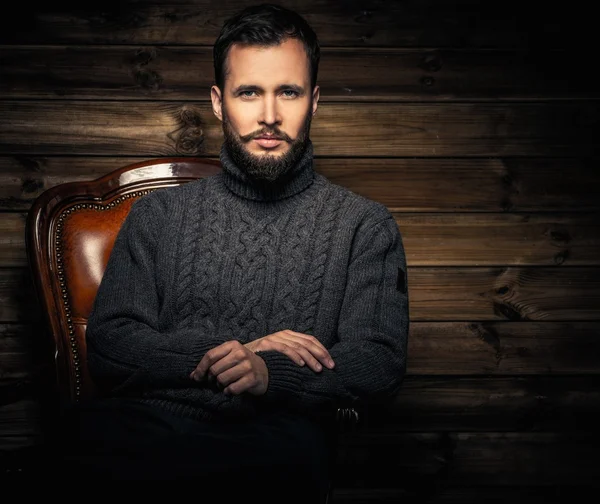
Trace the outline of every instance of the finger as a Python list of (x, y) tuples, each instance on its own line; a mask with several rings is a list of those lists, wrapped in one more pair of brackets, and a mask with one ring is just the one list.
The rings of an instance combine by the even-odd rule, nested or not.
[(288, 330), (281, 331), (287, 336), (292, 336), (296, 340), (302, 342), (302, 344), (308, 344), (311, 346), (319, 348), (323, 352), (329, 357), (330, 357), (329, 353), (327, 349), (317, 338), (312, 335), (298, 332), (294, 331), (288, 329)]
[(236, 381), (229, 384), (223, 391), (224, 394), (229, 395), (239, 395), (245, 392), (250, 390), (255, 384), (252, 379), (250, 375), (245, 375)]
[(313, 356), (319, 360), (324, 365), (332, 369), (335, 365), (331, 356), (328, 351), (321, 342), (317, 340), (314, 336), (296, 332), (290, 330), (281, 331), (286, 335), (281, 336), (284, 338), (291, 338), (298, 343), (309, 350)]
[(305, 362), (295, 349), (291, 346), (289, 341), (282, 338), (278, 339), (274, 337), (269, 337), (262, 340), (256, 350), (252, 350), (256, 353), (270, 350), (274, 350), (284, 354), (300, 366), (304, 366)]
[(228, 354), (216, 362), (207, 370), (206, 375), (209, 380), (213, 380), (228, 370), (236, 366), (241, 363), (243, 359), (241, 359), (233, 351)]
[(232, 349), (232, 346), (230, 342), (226, 342), (209, 350), (203, 357), (195, 369), (190, 375), (190, 377), (197, 380), (201, 380), (205, 375), (208, 369), (215, 363), (230, 353)]
[(237, 380), (245, 373), (249, 372), (252, 368), (252, 364), (249, 359), (250, 352), (241, 345), (237, 346), (233, 345), (230, 352), (210, 367), (206, 373), (208, 380), (212, 382), (216, 381), (222, 389), (233, 380)]
[[(291, 347), (291, 350), (296, 352), (299, 357), (297, 363), (301, 362), (302, 360), (314, 371), (318, 372), (322, 370), (322, 365), (310, 351), (306, 348), (305, 343), (301, 343), (289, 336), (281, 337), (274, 335), (269, 341), (275, 344), (285, 346), (277, 348)], [(289, 349), (285, 351), (289, 351)]]
[(322, 365), (317, 358), (315, 358), (313, 354), (306, 348), (299, 344), (299, 348), (295, 349), (300, 356), (306, 363), (307, 366), (316, 372), (320, 372), (322, 369)]
[(216, 375), (216, 380), (219, 386), (224, 389), (231, 384), (238, 381), (248, 375), (251, 375), (252, 367), (250, 361), (244, 361)]
[(319, 345), (312, 344), (311, 340), (298, 338), (296, 335), (287, 335), (283, 336), (283, 341), (295, 348), (296, 350), (313, 370), (319, 372), (322, 370), (322, 365), (326, 366), (330, 369), (334, 367), (334, 363), (327, 351), (322, 349)]

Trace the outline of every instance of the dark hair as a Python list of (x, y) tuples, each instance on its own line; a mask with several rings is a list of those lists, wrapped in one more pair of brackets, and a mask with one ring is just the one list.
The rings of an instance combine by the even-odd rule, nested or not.
[(309, 67), (311, 82), (311, 91), (315, 87), (317, 78), (320, 55), (320, 48), (316, 34), (304, 18), (297, 13), (281, 6), (268, 3), (247, 7), (237, 14), (226, 20), (216, 41), (213, 48), (213, 57), (216, 85), (223, 91), (224, 87), (227, 55), (232, 44), (268, 46), (278, 45), (288, 39), (298, 39), (303, 43), (310, 63)]

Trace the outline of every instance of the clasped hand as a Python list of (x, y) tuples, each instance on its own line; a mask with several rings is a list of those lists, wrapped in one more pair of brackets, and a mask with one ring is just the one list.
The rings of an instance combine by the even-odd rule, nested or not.
[(321, 372), (323, 364), (330, 369), (334, 367), (334, 363), (328, 351), (314, 336), (289, 330), (282, 330), (247, 343), (243, 344), (236, 340), (228, 341), (208, 351), (189, 377), (197, 381), (215, 378), (225, 394), (238, 395), (246, 391), (254, 395), (261, 395), (266, 392), (268, 384), (268, 371), (264, 360), (255, 352), (271, 350), (279, 351), (287, 356), (300, 366), (308, 365), (314, 372)]

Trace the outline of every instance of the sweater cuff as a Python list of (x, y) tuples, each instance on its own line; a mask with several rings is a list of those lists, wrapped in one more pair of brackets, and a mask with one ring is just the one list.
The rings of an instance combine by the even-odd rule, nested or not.
[(148, 376), (152, 377), (153, 381), (161, 382), (186, 383), (190, 382), (189, 374), (193, 371), (207, 352), (213, 348), (225, 342), (226, 341), (213, 337), (209, 338), (198, 338), (192, 343), (188, 343), (180, 347), (174, 344), (167, 344), (156, 348), (155, 358), (145, 370)]
[(274, 350), (256, 352), (265, 362), (268, 372), (268, 386), (266, 392), (262, 397), (265, 401), (272, 402), (286, 401), (290, 395), (295, 395), (299, 394), (302, 388), (303, 372), (303, 368), (297, 364), (284, 354)]

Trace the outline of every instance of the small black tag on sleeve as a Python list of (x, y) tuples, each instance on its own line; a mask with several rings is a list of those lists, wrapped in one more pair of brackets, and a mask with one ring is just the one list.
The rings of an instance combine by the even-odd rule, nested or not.
[(407, 293), (407, 288), (406, 275), (404, 270), (400, 267), (398, 267), (397, 281), (396, 288), (399, 291), (405, 294)]

